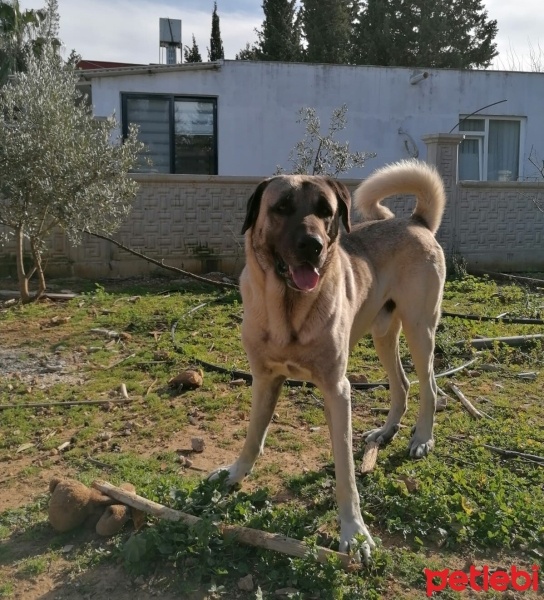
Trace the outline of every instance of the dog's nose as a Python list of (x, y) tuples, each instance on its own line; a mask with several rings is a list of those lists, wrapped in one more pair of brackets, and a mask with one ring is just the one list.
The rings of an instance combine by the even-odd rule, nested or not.
[(319, 236), (308, 235), (301, 238), (297, 244), (297, 248), (304, 258), (310, 260), (315, 258), (320, 255), (324, 245), (321, 237)]

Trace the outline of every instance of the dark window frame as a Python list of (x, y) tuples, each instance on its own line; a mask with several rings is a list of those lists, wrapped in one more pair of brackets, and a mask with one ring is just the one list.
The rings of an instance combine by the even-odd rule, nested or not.
[(169, 101), (169, 150), (170, 154), (169, 159), (170, 167), (169, 174), (175, 174), (175, 100), (203, 102), (211, 102), (213, 107), (213, 168), (214, 172), (208, 174), (213, 175), (218, 175), (218, 96), (177, 94), (136, 92), (121, 92), (121, 107), (122, 117), (121, 122), (123, 139), (127, 138), (129, 124), (127, 116), (128, 109), (127, 104), (128, 99), (164, 99)]

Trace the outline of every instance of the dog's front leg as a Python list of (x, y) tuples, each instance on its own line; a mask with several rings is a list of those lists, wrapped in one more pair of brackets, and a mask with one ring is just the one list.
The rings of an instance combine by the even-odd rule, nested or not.
[(283, 376), (268, 376), (261, 374), (254, 374), (252, 386), (252, 401), (248, 428), (243, 448), (237, 460), (232, 465), (218, 468), (210, 475), (210, 479), (215, 479), (224, 471), (228, 472), (227, 484), (233, 485), (242, 481), (251, 471), (259, 455), (263, 452), (264, 444), (268, 428), (271, 421), (282, 386), (285, 380)]
[(340, 535), (340, 552), (347, 552), (356, 546), (355, 537), (359, 533), (366, 537), (361, 549), (365, 563), (369, 561), (371, 550), (376, 546), (364, 522), (361, 514), (359, 497), (356, 485), (352, 446), (352, 440), (350, 383), (344, 376), (340, 382), (332, 386), (325, 385), (321, 386), (324, 394), (325, 404), (325, 413), (330, 432), (335, 466), (336, 484), (336, 494), (339, 512), (341, 530)]

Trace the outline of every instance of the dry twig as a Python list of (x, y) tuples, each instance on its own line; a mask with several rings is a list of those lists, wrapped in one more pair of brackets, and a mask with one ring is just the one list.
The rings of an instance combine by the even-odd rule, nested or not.
[(82, 401), (65, 401), (55, 402), (33, 403), (7, 404), (0, 404), (0, 410), (23, 408), (38, 408), (61, 407), (66, 407), (84, 405), (117, 404), (124, 404), (131, 401), (130, 399), (125, 398), (121, 399), (86, 400)]
[(376, 465), (379, 448), (379, 444), (376, 442), (367, 442), (360, 469), (360, 474), (366, 474), (374, 470)]
[[(275, 551), (292, 556), (302, 558), (308, 554), (309, 549), (305, 544), (298, 540), (281, 535), (241, 526), (219, 524), (218, 527), (223, 537), (235, 539), (242, 543)], [(133, 508), (147, 513), (162, 519), (173, 521), (181, 521), (189, 526), (193, 526), (201, 521), (201, 518), (170, 508), (110, 484), (104, 481), (94, 481), (92, 487), (122, 503)], [(322, 563), (326, 563), (331, 556), (335, 556), (346, 570), (355, 570), (361, 566), (353, 562), (348, 554), (336, 552), (327, 548), (317, 547), (317, 560)]]
[(519, 458), (540, 464), (544, 466), (544, 457), (537, 455), (504, 449), (483, 443), (483, 447), (493, 452), (509, 458)]
[(449, 386), (451, 390), (459, 400), (468, 412), (475, 418), (482, 418), (484, 415), (477, 409), (474, 406), (464, 395), (457, 386), (450, 382)]
[(128, 247), (114, 239), (108, 236), (92, 232), (86, 232), (91, 235), (110, 242), (129, 253), (139, 257), (157, 266), (203, 283), (223, 288), (239, 289), (239, 285), (227, 282), (218, 282), (192, 273), (170, 265), (165, 264), (163, 260), (159, 261)]

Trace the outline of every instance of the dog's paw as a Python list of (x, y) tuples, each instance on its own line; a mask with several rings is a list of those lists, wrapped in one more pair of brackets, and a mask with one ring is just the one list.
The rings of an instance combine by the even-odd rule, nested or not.
[(225, 482), (227, 486), (231, 487), (240, 483), (250, 472), (252, 468), (242, 466), (237, 462), (229, 466), (220, 467), (209, 474), (207, 478), (210, 481), (214, 481), (225, 475), (226, 477)]
[(398, 432), (400, 428), (400, 424), (398, 423), (391, 426), (384, 426), (380, 428), (373, 429), (364, 433), (363, 436), (366, 442), (375, 442), (381, 445), (385, 445), (392, 441)]
[(351, 521), (341, 521), (341, 526), (339, 552), (348, 553), (352, 555), (355, 561), (359, 562), (362, 560), (363, 564), (369, 565), (372, 550), (375, 549), (376, 545), (362, 519)]
[(416, 429), (410, 441), (409, 446), (409, 451), (410, 457), (418, 459), (427, 456), (434, 448), (435, 443), (432, 436), (419, 436)]

